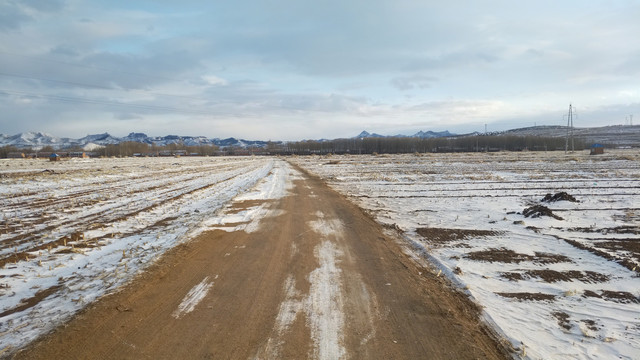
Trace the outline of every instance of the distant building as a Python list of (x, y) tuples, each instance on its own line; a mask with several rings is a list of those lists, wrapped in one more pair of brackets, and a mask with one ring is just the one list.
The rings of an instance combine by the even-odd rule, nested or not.
[(90, 157), (88, 153), (84, 152), (69, 152), (69, 157), (76, 158), (88, 158)]
[(24, 153), (20, 152), (10, 152), (7, 154), (7, 158), (24, 158), (26, 157)]
[(60, 157), (57, 153), (51, 153), (49, 156), (49, 160), (52, 161), (57, 161), (61, 158)]
[(590, 155), (593, 155), (604, 154), (604, 146), (600, 144), (593, 144), (591, 147), (590, 151)]

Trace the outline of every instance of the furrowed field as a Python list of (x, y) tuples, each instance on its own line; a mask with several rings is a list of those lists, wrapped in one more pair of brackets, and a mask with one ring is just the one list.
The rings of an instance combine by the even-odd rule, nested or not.
[(36, 160), (0, 160), (0, 355), (25, 344), (63, 321), (90, 302), (124, 284), (168, 249), (208, 228), (207, 221), (216, 221), (216, 216), (233, 198), (280, 173), (282, 163), (268, 158), (219, 158), (83, 159), (55, 162)]
[[(637, 150), (619, 150), (596, 156), (580, 153), (543, 152), (291, 157), (285, 160), (321, 178), (406, 242), (411, 255), (423, 257), (435, 264), (437, 276), (446, 276), (483, 308), (483, 317), (515, 354), (535, 359), (562, 358), (636, 358), (640, 357), (640, 157)], [(210, 157), (206, 158), (79, 159), (56, 162), (24, 160), (0, 160), (0, 355), (8, 354), (55, 327), (94, 300), (119, 288), (169, 249), (209, 229), (252, 231), (266, 212), (259, 204), (229, 216), (224, 210), (236, 199), (263, 200), (285, 196), (296, 171), (283, 159), (266, 157)]]
[(334, 189), (346, 195), (380, 222), (397, 231), (414, 245), (414, 250), (436, 263), (440, 271), (462, 287), (484, 310), (484, 318), (499, 331), (507, 344), (519, 354), (537, 359), (564, 358), (638, 358), (640, 351), (640, 167), (638, 151), (619, 151), (597, 156), (584, 153), (565, 154), (560, 152), (387, 155), (365, 157), (343, 156), (296, 158), (294, 162), (325, 179)]

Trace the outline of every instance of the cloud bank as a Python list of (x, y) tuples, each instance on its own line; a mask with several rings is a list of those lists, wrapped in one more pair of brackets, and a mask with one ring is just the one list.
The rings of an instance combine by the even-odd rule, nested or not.
[(390, 134), (431, 130), (474, 131), (488, 127), (494, 130), (538, 124), (561, 125), (570, 102), (579, 110), (576, 126), (622, 125), (631, 113), (640, 119), (640, 43), (635, 39), (640, 31), (640, 4), (624, 1), (598, 2), (562, 1), (517, 2), (492, 0), (474, 1), (340, 1), (308, 2), (278, 0), (204, 4), (199, 1), (160, 1), (148, 2), (56, 0), (5, 1), (0, 6), (0, 105), (3, 109), (0, 132), (10, 134), (33, 130), (74, 137), (107, 131), (119, 136), (136, 130), (154, 135), (177, 134), (285, 140), (350, 136), (366, 130)]

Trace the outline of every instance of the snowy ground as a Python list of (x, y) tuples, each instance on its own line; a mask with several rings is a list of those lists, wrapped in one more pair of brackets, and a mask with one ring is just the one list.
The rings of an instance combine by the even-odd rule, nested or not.
[[(126, 283), (168, 249), (226, 220), (225, 208), (233, 200), (262, 200), (283, 197), (290, 183), (290, 168), (285, 162), (272, 158), (215, 158), (91, 159), (79, 159), (57, 162), (37, 160), (0, 160), (0, 356), (25, 344), (64, 321), (88, 303)], [(256, 225), (260, 217), (267, 216), (266, 212), (252, 207), (245, 214), (246, 222)]]
[[(582, 153), (567, 154), (554, 152), (541, 153), (433, 154), (420, 155), (300, 157), (291, 160), (327, 180), (329, 184), (375, 216), (378, 222), (399, 229), (452, 279), (466, 289), (473, 298), (484, 307), (486, 320), (496, 328), (519, 356), (535, 359), (567, 358), (584, 359), (640, 359), (640, 156), (636, 149), (593, 156)], [(535, 205), (547, 206), (556, 217), (525, 217), (522, 210)], [(573, 196), (580, 202), (563, 201), (543, 202), (543, 196), (563, 191)]]

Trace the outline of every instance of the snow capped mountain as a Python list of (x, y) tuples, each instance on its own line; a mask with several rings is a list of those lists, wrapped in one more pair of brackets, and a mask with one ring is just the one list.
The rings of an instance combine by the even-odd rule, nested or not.
[(430, 138), (445, 137), (454, 136), (455, 134), (450, 133), (450, 132), (446, 130), (444, 131), (438, 132), (428, 131), (426, 132), (420, 131), (413, 135), (412, 137), (423, 138), (421, 139)]
[(54, 143), (62, 143), (62, 139), (61, 139), (49, 134), (40, 132), (26, 132), (11, 136), (3, 135), (1, 140), (3, 145), (12, 145), (18, 147), (24, 147), (24, 144), (29, 144), (26, 146), (37, 147), (42, 147)]
[(46, 133), (36, 132), (26, 132), (11, 136), (0, 134), (0, 146), (10, 145), (19, 148), (26, 148), (39, 149), (45, 146), (50, 146), (56, 149), (62, 149), (74, 147), (82, 148), (87, 151), (91, 151), (110, 144), (117, 144), (123, 142), (138, 142), (152, 145), (163, 146), (174, 144), (189, 146), (214, 145), (221, 147), (239, 147), (243, 148), (252, 147), (266, 147), (267, 142), (263, 141), (253, 141), (233, 138), (221, 139), (210, 139), (203, 136), (189, 136), (169, 135), (165, 136), (151, 137), (143, 133), (135, 133), (133, 132), (122, 138), (112, 136), (108, 133), (88, 135), (79, 139), (63, 138), (59, 138)]
[(353, 138), (382, 138), (386, 136), (374, 133), (370, 133), (366, 131), (362, 131), (360, 134)]
[(101, 145), (116, 144), (120, 142), (121, 140), (115, 137), (114, 137), (107, 133), (102, 133), (104, 134), (88, 135), (76, 141), (81, 145), (91, 143)]
[(446, 137), (455, 135), (446, 130), (439, 132), (428, 131), (426, 132), (420, 131), (411, 136), (403, 135), (398, 135), (386, 136), (374, 133), (370, 133), (366, 131), (363, 131), (358, 135), (353, 138), (375, 138), (398, 137), (408, 137), (427, 138)]

